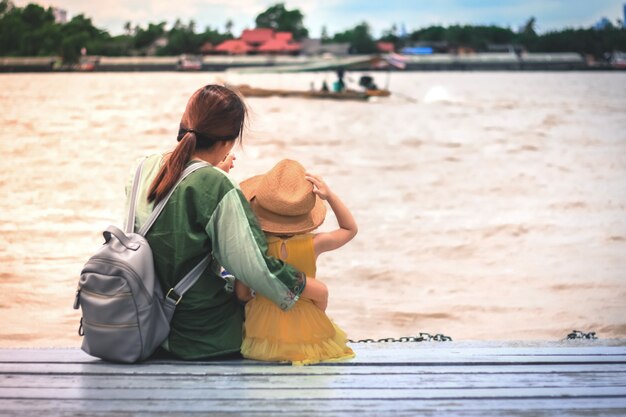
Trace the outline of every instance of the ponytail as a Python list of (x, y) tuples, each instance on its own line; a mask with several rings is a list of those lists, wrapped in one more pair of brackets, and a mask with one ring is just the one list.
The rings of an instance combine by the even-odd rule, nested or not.
[(149, 188), (148, 201), (156, 204), (163, 199), (174, 186), (184, 170), (187, 164), (190, 160), (196, 149), (196, 134), (192, 131), (188, 131), (182, 138), (179, 143), (160, 170)]
[(177, 146), (161, 168), (150, 186), (147, 199), (156, 204), (160, 201), (171, 191), (194, 154), (197, 150), (211, 149), (217, 142), (227, 142), (241, 140), (247, 111), (241, 97), (233, 91), (223, 86), (213, 85), (206, 85), (195, 92), (188, 101), (187, 106), (181, 120), (177, 137), (179, 142)]

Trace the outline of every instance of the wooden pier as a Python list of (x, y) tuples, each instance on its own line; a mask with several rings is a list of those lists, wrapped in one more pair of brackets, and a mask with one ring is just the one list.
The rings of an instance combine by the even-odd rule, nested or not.
[(112, 364), (92, 358), (77, 349), (0, 349), (0, 416), (71, 416), (197, 415), (366, 416), (482, 416), (487, 415), (510, 416), (622, 416), (626, 415), (626, 340), (577, 340), (557, 342), (432, 342), (353, 344), (358, 357), (345, 362), (299, 367), (242, 360), (189, 362), (166, 360), (155, 360), (135, 365)]

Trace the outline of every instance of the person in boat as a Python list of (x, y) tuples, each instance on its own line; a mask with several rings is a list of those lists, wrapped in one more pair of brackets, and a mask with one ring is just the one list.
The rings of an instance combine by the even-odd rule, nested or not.
[(324, 92), (328, 92), (330, 91), (327, 83), (325, 79), (322, 84), (321, 91)]
[[(135, 231), (142, 227), (154, 206), (168, 194), (185, 168), (195, 161), (203, 161), (211, 164), (193, 172), (175, 189), (168, 203), (146, 236), (154, 255), (156, 274), (163, 288), (172, 288), (203, 258), (211, 255), (214, 261), (180, 301), (171, 322), (171, 332), (162, 346), (165, 355), (185, 359), (196, 359), (240, 355), (244, 317), (244, 307), (220, 275), (220, 266), (230, 271), (241, 281), (284, 311), (290, 310), (301, 296), (311, 300), (317, 305), (326, 306), (329, 292), (323, 283), (314, 279), (307, 280), (306, 274), (281, 260), (267, 255), (267, 242), (250, 206), (238, 185), (227, 173), (233, 166), (232, 148), (237, 142), (241, 142), (247, 110), (242, 98), (230, 89), (219, 85), (206, 85), (195, 92), (189, 100), (181, 119), (177, 138), (178, 144), (171, 153), (151, 155), (145, 160), (139, 188), (140, 197), (136, 208)], [(127, 186), (127, 206), (128, 202), (131, 187)]]
[(359, 85), (366, 89), (367, 90), (378, 90), (378, 88), (374, 81), (372, 77), (368, 75), (364, 75), (360, 77), (359, 81)]
[(339, 67), (336, 71), (337, 79), (334, 84), (334, 92), (343, 92), (346, 88), (344, 80), (345, 73), (345, 69), (343, 67)]

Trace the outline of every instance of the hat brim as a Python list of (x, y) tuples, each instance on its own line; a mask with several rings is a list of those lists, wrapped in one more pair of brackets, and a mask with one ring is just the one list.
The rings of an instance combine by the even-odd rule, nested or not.
[(257, 187), (265, 175), (257, 175), (241, 182), (240, 187), (244, 195), (249, 202), (252, 209), (256, 216), (261, 228), (265, 232), (279, 234), (296, 234), (309, 232), (317, 228), (324, 222), (326, 214), (326, 205), (316, 194), (315, 199), (315, 204), (312, 210), (304, 215), (296, 216), (289, 216), (277, 214), (262, 207), (255, 199)]
[(242, 191), (246, 199), (250, 202), (256, 194), (256, 191), (260, 183), (264, 176), (263, 174), (261, 175), (257, 175), (247, 179), (243, 181), (239, 184)]

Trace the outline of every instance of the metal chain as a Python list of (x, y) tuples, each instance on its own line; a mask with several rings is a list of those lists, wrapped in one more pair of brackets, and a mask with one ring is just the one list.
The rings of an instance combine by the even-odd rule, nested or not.
[[(421, 331), (418, 336), (412, 336), (396, 338), (368, 339), (353, 340), (349, 338), (348, 342), (353, 343), (368, 343), (413, 342), (436, 341), (443, 342), (448, 341), (452, 341), (451, 337), (440, 334), (432, 335)], [(566, 336), (568, 340), (579, 339), (588, 339), (593, 340), (598, 339), (595, 332), (590, 332), (586, 333), (578, 330), (574, 330)]]
[(574, 330), (566, 336), (568, 340), (579, 339), (597, 339), (596, 334), (595, 332), (590, 332), (586, 333), (578, 330)]
[(419, 336), (412, 336), (396, 338), (385, 338), (376, 340), (374, 339), (367, 339), (353, 340), (349, 339), (348, 342), (353, 343), (379, 343), (402, 342), (415, 342), (434, 341), (443, 342), (448, 341), (452, 341), (451, 337), (440, 334), (431, 335), (431, 334), (423, 332), (419, 332)]

